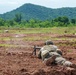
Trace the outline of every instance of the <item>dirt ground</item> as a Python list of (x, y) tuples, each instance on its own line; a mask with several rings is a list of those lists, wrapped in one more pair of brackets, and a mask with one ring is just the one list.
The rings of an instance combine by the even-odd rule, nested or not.
[[(61, 49), (63, 53), (63, 57), (64, 57), (68, 60), (74, 63), (76, 63), (76, 41), (72, 41), (73, 38), (73, 40), (76, 39), (76, 35), (61, 35), (60, 37), (60, 35), (48, 33), (49, 34), (19, 34), (3, 33), (5, 34), (0, 34), (1, 39), (3, 37), (10, 37), (10, 39), (11, 40), (0, 40), (0, 44), (5, 44), (7, 45), (0, 46), (0, 75), (76, 75), (76, 69), (69, 70), (71, 69), (58, 65), (56, 65), (46, 66), (41, 59), (38, 59), (38, 57), (33, 55), (32, 56), (33, 46), (35, 45), (39, 46), (43, 46), (43, 43), (46, 41), (44, 40), (27, 41), (22, 39), (22, 38), (27, 37), (27, 38), (32, 37), (36, 37), (36, 36), (44, 38), (46, 36), (48, 36), (54, 38), (60, 38), (60, 39), (64, 37), (65, 38), (67, 39), (63, 40), (53, 40), (53, 41), (55, 44), (56, 45)], [(13, 39), (11, 39), (12, 36)], [(7, 46), (8, 45), (10, 46)]]

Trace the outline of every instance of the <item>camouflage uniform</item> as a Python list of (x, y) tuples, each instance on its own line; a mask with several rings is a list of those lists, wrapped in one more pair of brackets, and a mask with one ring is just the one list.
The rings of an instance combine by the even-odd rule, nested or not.
[[(51, 64), (53, 62), (56, 64), (67, 66), (71, 66), (73, 64), (71, 62), (66, 60), (66, 59), (62, 57), (62, 52), (56, 47), (58, 46), (52, 45), (45, 45), (45, 46), (41, 48), (39, 53), (38, 56), (40, 59), (41, 57), (43, 61), (46, 61), (50, 58), (54, 56), (56, 57), (52, 60)], [(47, 65), (48, 65), (48, 64), (47, 63)]]

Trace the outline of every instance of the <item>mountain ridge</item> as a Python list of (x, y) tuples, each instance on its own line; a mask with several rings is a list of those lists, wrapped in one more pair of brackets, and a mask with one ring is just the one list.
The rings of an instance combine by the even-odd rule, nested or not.
[(9, 12), (3, 13), (5, 14), (0, 14), (0, 17), (7, 20), (9, 19), (13, 19), (17, 13), (21, 13), (24, 20), (35, 19), (44, 20), (48, 19), (52, 19), (60, 16), (66, 16), (71, 19), (72, 18), (76, 18), (76, 7), (72, 8), (74, 7), (69, 8), (71, 7), (67, 7), (63, 8), (65, 7), (61, 8), (58, 8), (54, 9), (42, 6), (29, 3), (28, 3), (26, 4), (25, 4)]

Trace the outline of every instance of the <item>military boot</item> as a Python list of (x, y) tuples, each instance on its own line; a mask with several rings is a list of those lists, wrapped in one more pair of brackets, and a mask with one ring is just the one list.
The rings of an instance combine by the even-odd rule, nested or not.
[(48, 66), (53, 65), (51, 64), (55, 63), (56, 56), (54, 54), (53, 56), (48, 58), (44, 60), (44, 63)]
[(74, 68), (76, 69), (76, 64), (73, 64), (69, 67)]

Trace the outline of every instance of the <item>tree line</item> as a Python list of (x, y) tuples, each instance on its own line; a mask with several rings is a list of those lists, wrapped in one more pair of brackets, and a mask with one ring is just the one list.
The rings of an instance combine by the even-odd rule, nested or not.
[(55, 27), (63, 27), (72, 26), (76, 26), (76, 19), (69, 19), (68, 17), (64, 16), (58, 17), (54, 19), (51, 20), (51, 19), (44, 20), (44, 21), (36, 19), (24, 20), (22, 20), (22, 15), (20, 14), (16, 14), (14, 18), (11, 20), (5, 20), (1, 18), (0, 19), (0, 26), (4, 26), (7, 27), (5, 26), (10, 27), (19, 27), (32, 28), (42, 28)]

